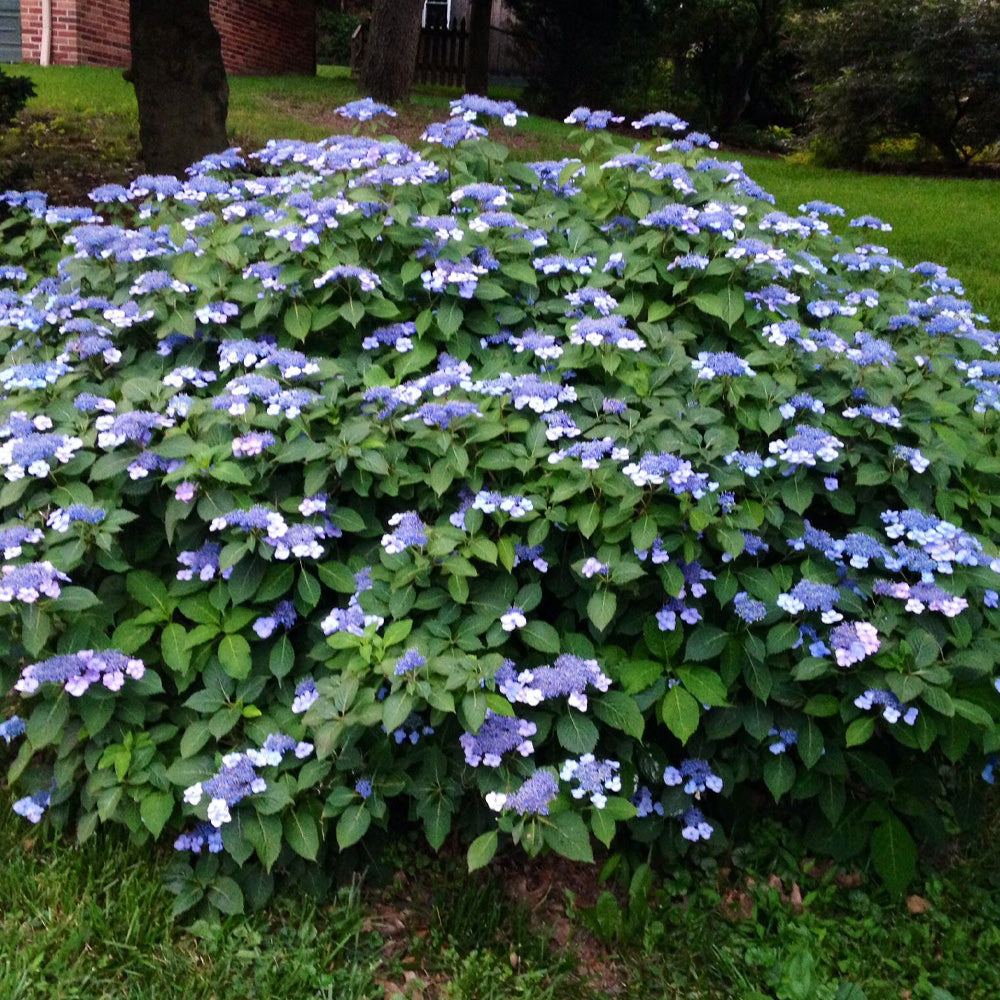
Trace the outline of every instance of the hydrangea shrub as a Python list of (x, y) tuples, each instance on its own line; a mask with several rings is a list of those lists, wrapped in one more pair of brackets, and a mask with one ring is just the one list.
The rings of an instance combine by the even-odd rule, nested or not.
[[(635, 123), (643, 142), (627, 153), (597, 130), (613, 116), (579, 107), (580, 157), (519, 164), (475, 122), (491, 115), (514, 125), (514, 106), (467, 96), (416, 150), (393, 140), (338, 135), (322, 142), (275, 141), (245, 160), (236, 150), (195, 163), (184, 180), (150, 176), (93, 191), (91, 208), (51, 208), (37, 192), (3, 194), (0, 401), (1, 677), (15, 709), (1, 725), (20, 814), (91, 836), (100, 823), (123, 823), (137, 839), (168, 838), (183, 858), (174, 876), (179, 911), (205, 900), (228, 912), (259, 899), (266, 872), (351, 847), (375, 830), (417, 824), (435, 849), (458, 828), (477, 867), (505, 840), (587, 861), (595, 843), (647, 842), (669, 852), (724, 835), (771, 798), (801, 811), (817, 849), (845, 856), (868, 848), (889, 883), (906, 883), (918, 834), (940, 822), (962, 760), (981, 768), (998, 746), (996, 499), (999, 344), (941, 265), (905, 266), (878, 243), (886, 224), (815, 201), (788, 215), (736, 163), (715, 159), (707, 139), (664, 112)], [(363, 101), (342, 113), (371, 117)]]

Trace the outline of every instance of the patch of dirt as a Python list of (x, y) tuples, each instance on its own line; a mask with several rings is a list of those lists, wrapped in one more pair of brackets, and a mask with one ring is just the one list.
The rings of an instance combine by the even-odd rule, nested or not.
[(61, 117), (50, 113), (22, 112), (15, 126), (0, 134), (0, 188), (21, 190), (34, 189), (46, 192), (51, 203), (59, 205), (88, 204), (88, 192), (100, 184), (111, 183), (127, 184), (142, 171), (137, 137), (125, 138), (120, 123), (109, 122), (100, 116)]

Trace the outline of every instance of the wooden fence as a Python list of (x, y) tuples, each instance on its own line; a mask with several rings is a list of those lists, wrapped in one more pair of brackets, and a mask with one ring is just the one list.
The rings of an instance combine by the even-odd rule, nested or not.
[(455, 86), (464, 86), (468, 61), (468, 43), (469, 35), (466, 20), (453, 21), (449, 27), (422, 27), (418, 44), (415, 81), (419, 83)]
[[(465, 85), (470, 53), (469, 32), (466, 20), (453, 21), (450, 27), (421, 27), (416, 60), (415, 83), (434, 84), (461, 87)], [(519, 53), (518, 42), (520, 36), (516, 33), (492, 27), (490, 43), (490, 72), (502, 75), (517, 75), (523, 71), (524, 62)], [(362, 22), (354, 31), (351, 41), (351, 69), (355, 76), (359, 72), (367, 34), (367, 22)]]

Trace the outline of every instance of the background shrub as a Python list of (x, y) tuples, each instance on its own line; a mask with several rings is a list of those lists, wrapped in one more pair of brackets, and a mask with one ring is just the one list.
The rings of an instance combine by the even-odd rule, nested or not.
[[(870, 854), (890, 886), (905, 886), (915, 866), (915, 839), (947, 833), (956, 791), (997, 747), (996, 607), (997, 340), (939, 264), (906, 267), (877, 242), (887, 224), (816, 201), (787, 216), (739, 167), (704, 150), (709, 140), (663, 112), (638, 125), (666, 135), (629, 154), (582, 130), (580, 160), (523, 165), (461, 118), (428, 129), (422, 150), (359, 136), (269, 143), (248, 174), (235, 151), (198, 163), (184, 181), (147, 177), (94, 191), (95, 210), (50, 208), (38, 193), (5, 193), (4, 269), (0, 422), (3, 682), (18, 698), (1, 735), (19, 743), (8, 776), (24, 793), (15, 810), (91, 837), (99, 823), (123, 823), (138, 842), (167, 835), (182, 855), (171, 879), (180, 912), (204, 901), (229, 913), (267, 898), (269, 877), (410, 824), (436, 848), (457, 828), (474, 867), (489, 861), (502, 834), (528, 850), (590, 860), (593, 843), (647, 843), (654, 855), (739, 835), (761, 810), (792, 806), (812, 849), (841, 858)], [(517, 119), (514, 107), (467, 97), (454, 110)], [(580, 107), (570, 116), (589, 129), (605, 120)], [(377, 109), (363, 101), (343, 112), (366, 118)]]
[(9, 125), (25, 106), (28, 99), (36, 94), (33, 82), (28, 77), (8, 76), (0, 67), (0, 127)]
[(995, 97), (1000, 80), (1000, 3), (975, 0), (923, 0), (917, 3), (893, 0), (875, 5), (855, 1), (802, 20), (801, 42), (811, 84), (810, 123), (814, 134), (821, 138), (827, 160), (847, 165), (863, 164), (872, 146), (884, 139), (919, 137), (931, 145), (950, 168), (962, 166), (996, 145), (1000, 137), (1000, 112)]
[(366, 18), (359, 14), (344, 13), (327, 9), (320, 9), (317, 14), (317, 45), (316, 54), (318, 62), (339, 65), (350, 65), (351, 51), (351, 39), (355, 30)]

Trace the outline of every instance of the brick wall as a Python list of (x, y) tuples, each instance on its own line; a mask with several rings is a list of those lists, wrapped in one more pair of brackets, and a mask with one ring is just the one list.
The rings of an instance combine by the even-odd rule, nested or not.
[[(233, 75), (264, 75), (288, 73), (311, 76), (315, 71), (315, 0), (211, 0), (212, 18), (222, 38), (223, 56), (227, 72)], [(85, 65), (125, 67), (130, 63), (128, 18), (128, 0), (51, 0), (52, 18), (52, 45), (51, 62), (56, 65)], [(42, 33), (42, 0), (21, 0), (23, 61), (36, 63), (40, 61)]]
[(237, 75), (263, 75), (287, 73), (310, 75), (315, 72), (316, 16), (315, 0), (212, 0), (211, 7), (213, 20), (222, 37), (224, 61), (228, 72)]

